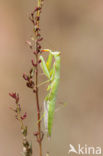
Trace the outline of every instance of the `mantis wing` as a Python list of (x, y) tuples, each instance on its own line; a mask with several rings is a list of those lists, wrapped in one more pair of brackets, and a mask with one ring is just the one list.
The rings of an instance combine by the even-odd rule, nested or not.
[(44, 102), (44, 113), (45, 113), (44, 118), (44, 122), (46, 133), (48, 130), (48, 106), (45, 100)]
[(50, 92), (48, 100), (48, 135), (51, 136), (52, 127), (53, 123), (54, 114), (55, 110), (55, 105), (57, 92), (59, 79), (54, 79), (54, 81), (52, 83)]

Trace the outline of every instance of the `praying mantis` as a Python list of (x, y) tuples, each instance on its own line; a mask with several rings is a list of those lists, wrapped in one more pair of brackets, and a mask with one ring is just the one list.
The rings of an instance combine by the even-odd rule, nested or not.
[[(48, 49), (44, 49), (44, 50), (41, 51), (44, 52), (49, 52), (49, 54), (46, 63), (45, 61), (43, 57), (44, 56), (40, 56), (41, 63), (41, 67), (43, 72), (48, 79), (49, 84), (47, 88), (48, 93), (45, 98), (44, 101), (44, 119), (45, 129), (49, 138), (51, 135), (53, 121), (55, 109), (55, 106), (57, 93), (60, 77), (60, 52), (56, 51), (57, 52), (54, 52)], [(54, 61), (53, 63), (53, 59), (54, 57)]]

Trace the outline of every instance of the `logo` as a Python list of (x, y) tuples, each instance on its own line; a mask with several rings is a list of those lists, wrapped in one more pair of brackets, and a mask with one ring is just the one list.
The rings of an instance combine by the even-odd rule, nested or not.
[(92, 155), (90, 154), (95, 155), (101, 155), (102, 154), (102, 150), (101, 147), (97, 146), (98, 147), (89, 146), (85, 144), (86, 145), (82, 146), (79, 144), (78, 143), (77, 147), (75, 147), (71, 144), (70, 143), (69, 148), (68, 154), (74, 153), (80, 155), (86, 154), (87, 155)]

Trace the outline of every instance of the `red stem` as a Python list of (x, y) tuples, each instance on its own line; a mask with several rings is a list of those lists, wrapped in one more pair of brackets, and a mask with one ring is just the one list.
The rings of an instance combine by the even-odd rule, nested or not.
[[(38, 121), (40, 121), (40, 111), (39, 100), (39, 96), (38, 92), (39, 94), (38, 87), (38, 65), (37, 65), (36, 69), (36, 99), (37, 109), (37, 113)], [(38, 122), (38, 135), (39, 139), (38, 140), (40, 152), (40, 156), (42, 156), (42, 146), (41, 133), (41, 122)], [(37, 63), (38, 64), (38, 54), (36, 54), (36, 65)]]

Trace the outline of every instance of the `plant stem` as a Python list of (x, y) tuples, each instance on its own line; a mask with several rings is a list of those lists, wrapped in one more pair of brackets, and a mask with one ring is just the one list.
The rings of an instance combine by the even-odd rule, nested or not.
[[(36, 99), (37, 111), (37, 115), (38, 121), (40, 121), (40, 115), (41, 117), (40, 112), (39, 97), (38, 82), (38, 75), (39, 71), (38, 70), (38, 63), (39, 59), (38, 56), (39, 58), (38, 53), (39, 53), (38, 50), (38, 46), (37, 42), (38, 36), (37, 37), (38, 33), (37, 31), (36, 33), (36, 53), (37, 51), (36, 56), (36, 65), (37, 63), (36, 70), (36, 85), (35, 83), (36, 87)], [(41, 134), (42, 136), (41, 131), (41, 123), (42, 122), (38, 122), (38, 138), (39, 148), (40, 154), (38, 155), (42, 156), (42, 141), (41, 136), (42, 138)], [(41, 0), (38, 0), (38, 7), (41, 7)], [(41, 18), (40, 17), (40, 10), (38, 10), (37, 13), (37, 17)], [(37, 28), (39, 28), (40, 19), (39, 21), (38, 19), (37, 24)]]
[[(37, 111), (38, 121), (40, 120), (40, 110), (39, 101), (38, 88), (38, 65), (36, 68), (36, 99)], [(39, 140), (39, 146), (40, 152), (40, 156), (42, 156), (42, 148), (41, 135), (41, 122), (38, 122), (38, 130)], [(38, 53), (36, 56), (36, 62), (38, 62)]]

